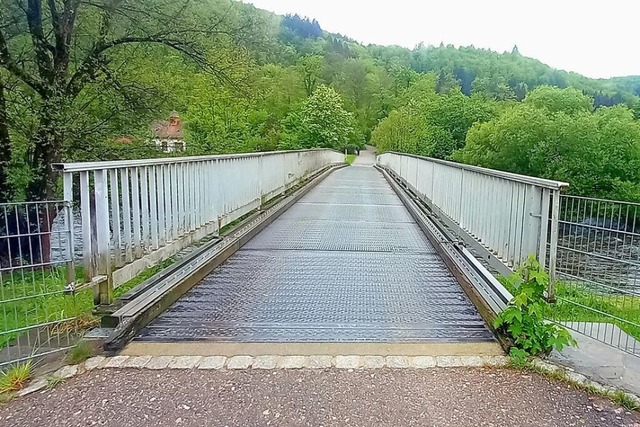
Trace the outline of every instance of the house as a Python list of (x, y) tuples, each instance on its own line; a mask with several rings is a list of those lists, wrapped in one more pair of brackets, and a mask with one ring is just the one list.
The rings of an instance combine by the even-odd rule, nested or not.
[(171, 152), (184, 151), (185, 149), (185, 143), (183, 137), (183, 125), (177, 112), (172, 112), (170, 115), (169, 120), (157, 120), (152, 123), (151, 130), (153, 134), (153, 141), (158, 149), (167, 153)]

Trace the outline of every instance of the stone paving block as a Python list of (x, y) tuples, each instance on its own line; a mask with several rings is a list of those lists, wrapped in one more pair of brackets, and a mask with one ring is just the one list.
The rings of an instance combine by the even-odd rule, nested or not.
[(418, 356), (410, 358), (410, 367), (420, 369), (432, 368), (436, 367), (436, 361), (435, 357), (431, 356)]
[(225, 356), (210, 356), (202, 358), (198, 365), (198, 369), (222, 369), (227, 359)]
[(538, 359), (533, 359), (531, 362), (533, 365), (548, 372), (558, 372), (562, 370), (560, 367), (554, 364)]
[(382, 368), (385, 366), (385, 360), (383, 356), (363, 356), (362, 358), (362, 362), (363, 368), (369, 369), (373, 369)]
[(96, 356), (88, 359), (84, 362), (84, 368), (88, 371), (90, 371), (98, 367), (105, 362), (106, 358), (102, 356)]
[(305, 368), (317, 369), (330, 368), (332, 365), (332, 356), (324, 355), (313, 355), (307, 357), (304, 364)]
[(507, 366), (510, 362), (510, 358), (507, 356), (484, 356), (485, 364), (485, 366), (499, 367), (503, 367)]
[(278, 367), (285, 369), (298, 369), (303, 368), (305, 361), (305, 356), (282, 356), (278, 361)]
[(275, 369), (277, 364), (278, 359), (277, 356), (269, 355), (264, 355), (255, 357), (251, 368), (258, 369)]
[(122, 363), (121, 367), (126, 368), (142, 368), (149, 362), (152, 357), (147, 355), (145, 356), (134, 356), (129, 358), (129, 359)]
[(460, 356), (460, 358), (461, 366), (466, 367), (481, 367), (485, 366), (486, 363), (484, 358), (479, 356)]
[(43, 389), (44, 388), (48, 385), (48, 380), (45, 378), (38, 378), (31, 383), (25, 388), (17, 392), (18, 397), (19, 396), (24, 396), (38, 391)]
[(335, 364), (336, 368), (343, 369), (355, 369), (360, 367), (361, 361), (361, 356), (353, 355), (339, 355), (335, 357)]
[(175, 356), (168, 366), (169, 369), (193, 369), (199, 363), (203, 356)]
[(145, 366), (146, 369), (154, 369), (154, 370), (167, 368), (169, 364), (174, 360), (174, 356), (153, 356), (150, 360)]
[(409, 367), (409, 361), (408, 357), (404, 356), (386, 356), (385, 360), (386, 362), (386, 366), (390, 368), (405, 368)]
[(66, 379), (70, 378), (74, 376), (78, 373), (78, 366), (76, 365), (68, 365), (62, 367), (53, 373), (52, 376), (64, 379)]
[(573, 371), (566, 371), (566, 377), (571, 381), (580, 384), (585, 384), (585, 385), (589, 382), (588, 378), (584, 375)]
[(129, 356), (113, 356), (102, 366), (105, 368), (120, 368), (125, 361), (128, 360)]
[(241, 355), (242, 356), (234, 356), (227, 359), (226, 365), (227, 369), (247, 369), (251, 366), (253, 361), (253, 357), (249, 356), (245, 356)]
[(436, 363), (438, 367), (459, 367), (463, 366), (463, 363), (460, 356), (436, 356)]

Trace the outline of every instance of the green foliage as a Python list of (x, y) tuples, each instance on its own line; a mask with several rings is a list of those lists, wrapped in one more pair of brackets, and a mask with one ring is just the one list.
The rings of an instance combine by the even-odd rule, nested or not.
[(528, 94), (524, 100), (524, 104), (530, 104), (538, 108), (546, 108), (549, 112), (554, 113), (562, 111), (568, 114), (575, 114), (581, 112), (589, 112), (593, 111), (593, 99), (585, 95), (580, 91), (574, 88), (560, 89), (549, 86), (541, 86)]
[(449, 158), (454, 151), (463, 146), (467, 132), (474, 123), (489, 120), (495, 113), (495, 103), (483, 97), (467, 97), (456, 89), (444, 94), (437, 93), (436, 88), (437, 84), (435, 75), (427, 74), (416, 79), (403, 93), (399, 100), (404, 105), (390, 113), (388, 117), (381, 121), (372, 133), (371, 143), (376, 146), (379, 152), (396, 151), (444, 159)]
[(341, 97), (336, 91), (325, 85), (320, 85), (302, 105), (299, 114), (294, 116), (289, 131), (290, 136), (288, 148), (293, 148), (291, 144), (298, 148), (331, 148), (343, 151), (355, 138), (353, 116), (343, 108)]
[(7, 370), (0, 373), (0, 394), (21, 390), (25, 386), (31, 377), (33, 369), (32, 361), (27, 361), (27, 362), (16, 364), (12, 366)]
[(546, 321), (544, 316), (547, 309), (547, 303), (544, 295), (548, 285), (548, 277), (533, 255), (529, 260), (523, 263), (518, 270), (516, 277), (510, 279), (512, 286), (516, 291), (513, 299), (505, 310), (501, 312), (494, 322), (494, 328), (508, 335), (513, 341), (513, 346), (510, 350), (510, 354), (515, 361), (522, 363), (528, 356), (547, 355), (554, 349), (559, 350), (568, 345), (576, 345), (576, 341), (571, 336), (565, 328)]
[(90, 342), (85, 340), (80, 340), (76, 345), (69, 350), (66, 356), (66, 361), (70, 364), (74, 365), (82, 362), (93, 356), (94, 352), (94, 348)]
[(354, 162), (357, 156), (354, 154), (349, 154), (345, 156), (345, 163), (346, 163), (350, 165)]

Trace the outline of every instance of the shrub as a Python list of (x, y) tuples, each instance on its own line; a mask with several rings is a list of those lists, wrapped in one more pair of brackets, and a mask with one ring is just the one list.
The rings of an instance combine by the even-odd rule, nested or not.
[(523, 363), (528, 356), (547, 355), (554, 349), (559, 351), (566, 346), (577, 344), (566, 329), (558, 325), (545, 320), (544, 316), (548, 309), (548, 305), (544, 294), (549, 282), (547, 274), (543, 270), (533, 255), (520, 266), (516, 275), (508, 279), (514, 292), (514, 297), (507, 308), (494, 320), (494, 327), (499, 331), (504, 333), (513, 340), (513, 345), (510, 350), (510, 354), (516, 362)]

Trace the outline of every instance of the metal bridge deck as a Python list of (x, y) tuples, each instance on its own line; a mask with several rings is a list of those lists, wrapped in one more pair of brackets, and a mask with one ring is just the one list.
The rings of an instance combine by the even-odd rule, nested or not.
[(136, 340), (156, 341), (205, 340), (255, 342), (421, 342), (426, 341), (473, 342), (494, 340), (483, 321), (435, 250), (381, 174), (371, 167), (348, 167), (334, 172), (144, 329)]

